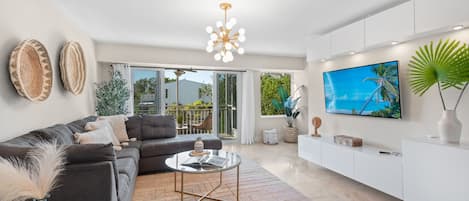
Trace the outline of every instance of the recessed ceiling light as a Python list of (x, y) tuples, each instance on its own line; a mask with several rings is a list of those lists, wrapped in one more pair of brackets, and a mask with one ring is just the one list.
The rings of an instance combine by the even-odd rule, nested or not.
[(391, 45), (396, 45), (400, 43), (397, 41), (393, 41), (392, 40)]
[(453, 29), (454, 30), (456, 31), (459, 30), (463, 29), (465, 27), (462, 25), (456, 25), (458, 26), (454, 26)]
[(355, 55), (357, 53), (355, 51), (351, 51), (350, 50), (349, 55)]

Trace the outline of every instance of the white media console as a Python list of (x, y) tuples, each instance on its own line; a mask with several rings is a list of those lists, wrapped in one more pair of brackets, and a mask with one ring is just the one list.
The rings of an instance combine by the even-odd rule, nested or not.
[(309, 135), (299, 135), (298, 140), (298, 151), (299, 157), (343, 175), (393, 196), (403, 200), (403, 164), (401, 156), (387, 155), (378, 153), (381, 149), (367, 145), (360, 147), (349, 147), (342, 145), (335, 144), (332, 137), (313, 137)]

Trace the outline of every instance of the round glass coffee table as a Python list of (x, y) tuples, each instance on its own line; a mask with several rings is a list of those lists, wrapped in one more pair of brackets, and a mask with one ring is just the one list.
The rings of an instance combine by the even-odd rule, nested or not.
[[(208, 156), (215, 156), (222, 157), (226, 159), (226, 163), (221, 167), (212, 166), (208, 167), (191, 167), (182, 165), (194, 157), (190, 155), (191, 151), (182, 152), (174, 155), (170, 158), (166, 159), (165, 163), (170, 169), (174, 170), (174, 190), (180, 194), (181, 201), (184, 200), (184, 194), (195, 196), (200, 198), (199, 200), (207, 199), (214, 200), (221, 200), (209, 196), (222, 185), (223, 176), (223, 172), (236, 168), (237, 173), (236, 176), (237, 183), (236, 194), (236, 199), (239, 200), (239, 167), (241, 163), (241, 158), (238, 154), (230, 152), (219, 150), (203, 150), (208, 152)], [(203, 195), (184, 191), (184, 174), (207, 174), (210, 173), (219, 173), (219, 182), (217, 186), (208, 192)], [(178, 171), (180, 174), (180, 190), (177, 190), (177, 183), (176, 185)], [(203, 157), (201, 156), (193, 156), (196, 157)]]

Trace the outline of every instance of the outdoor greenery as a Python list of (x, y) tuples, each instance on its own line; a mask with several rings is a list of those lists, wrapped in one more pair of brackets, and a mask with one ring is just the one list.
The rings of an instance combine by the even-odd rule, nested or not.
[(280, 115), (285, 114), (285, 110), (277, 110), (272, 103), (272, 99), (280, 100), (281, 98), (278, 92), (278, 87), (283, 87), (287, 95), (289, 96), (291, 92), (291, 78), (290, 74), (274, 73), (265, 73), (261, 75), (261, 115)]
[(97, 114), (101, 116), (107, 116), (121, 114), (126, 114), (128, 110), (126, 106), (126, 102), (130, 96), (130, 92), (127, 86), (127, 81), (122, 78), (120, 72), (113, 72), (111, 80), (98, 85), (96, 92), (97, 103), (96, 108)]
[(294, 121), (300, 113), (299, 109), (296, 107), (298, 100), (302, 97), (294, 98), (291, 96), (289, 96), (286, 90), (283, 86), (279, 86), (277, 91), (280, 98), (279, 100), (277, 99), (272, 99), (272, 104), (275, 108), (278, 111), (282, 111), (286, 114), (285, 115), (288, 126), (289, 127), (293, 127), (293, 123)]
[(159, 85), (156, 78), (154, 77), (150, 77), (152, 78), (146, 78), (135, 81), (134, 86), (134, 95), (133, 93), (134, 99), (134, 113), (137, 114), (141, 114), (145, 113), (150, 114), (155, 114), (157, 111), (156, 105), (155, 107), (143, 108), (146, 110), (142, 111), (143, 110), (139, 106), (142, 101), (143, 96), (146, 94), (151, 94), (155, 95), (156, 93), (157, 88)]
[(428, 45), (421, 47), (416, 51), (416, 55), (412, 57), (409, 64), (410, 70), (410, 86), (413, 92), (421, 96), (429, 90), (432, 86), (437, 85), (442, 104), (443, 110), (447, 110), (447, 107), (441, 91), (450, 88), (455, 88), (460, 90), (459, 96), (453, 110), (456, 110), (469, 82), (469, 49), (468, 45), (455, 40), (449, 40), (449, 39), (444, 42), (440, 40), (434, 49), (433, 42)]

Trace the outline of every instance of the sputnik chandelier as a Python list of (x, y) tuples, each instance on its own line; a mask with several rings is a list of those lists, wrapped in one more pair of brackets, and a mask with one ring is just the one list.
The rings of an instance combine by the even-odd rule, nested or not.
[(224, 22), (220, 21), (216, 22), (216, 29), (210, 26), (206, 27), (206, 31), (210, 36), (206, 50), (209, 53), (216, 51), (214, 58), (217, 62), (218, 61), (222, 60), (225, 64), (234, 60), (233, 51), (237, 51), (239, 55), (243, 55), (245, 50), (241, 47), (239, 43), (243, 43), (246, 39), (245, 34), (245, 28), (240, 28), (237, 33), (233, 31), (233, 27), (236, 25), (237, 21), (234, 17), (227, 21), (227, 11), (233, 6), (229, 3), (224, 2), (220, 4), (220, 8), (224, 11)]

